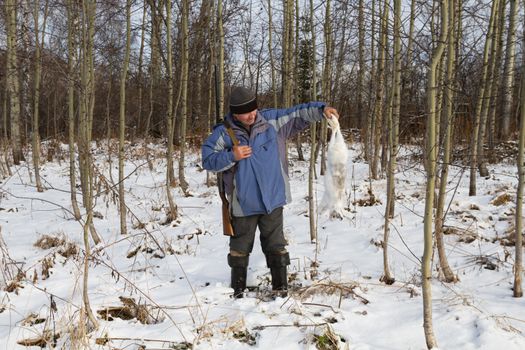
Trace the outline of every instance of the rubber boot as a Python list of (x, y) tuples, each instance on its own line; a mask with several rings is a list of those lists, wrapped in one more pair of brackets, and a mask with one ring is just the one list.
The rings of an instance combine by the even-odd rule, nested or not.
[(228, 254), (228, 263), (231, 268), (231, 286), (234, 290), (233, 297), (236, 298), (243, 298), (246, 287), (247, 269), (249, 260), (249, 256), (233, 256), (230, 254)]
[(288, 285), (287, 271), (287, 267), (290, 263), (289, 255), (287, 251), (283, 254), (269, 254), (266, 256), (267, 264), (270, 269), (272, 278), (272, 289), (277, 296), (283, 297), (287, 297)]

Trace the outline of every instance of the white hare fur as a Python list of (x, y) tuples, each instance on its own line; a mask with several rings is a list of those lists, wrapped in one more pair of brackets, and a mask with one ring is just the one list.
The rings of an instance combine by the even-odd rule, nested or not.
[(321, 205), (321, 212), (329, 212), (330, 217), (342, 219), (346, 196), (345, 186), (346, 180), (347, 170), (348, 150), (342, 134), (340, 128), (337, 118), (333, 117), (326, 120), (329, 126), (332, 130), (332, 136), (328, 144), (327, 157), (327, 165), (326, 172), (324, 176), (325, 182), (325, 189)]

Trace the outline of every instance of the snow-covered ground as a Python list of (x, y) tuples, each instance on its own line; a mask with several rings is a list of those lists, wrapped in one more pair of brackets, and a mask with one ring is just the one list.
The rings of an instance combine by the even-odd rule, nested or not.
[[(334, 220), (319, 215), (317, 245), (310, 241), (307, 194), (308, 162), (300, 162), (291, 154), (291, 187), (294, 200), (285, 210), (285, 234), (289, 243), (291, 292), (288, 298), (269, 299), (269, 273), (258, 241), (250, 258), (248, 285), (253, 287), (245, 299), (232, 300), (227, 262), (228, 240), (222, 233), (219, 198), (215, 187), (206, 186), (206, 172), (201, 169), (198, 149), (187, 155), (185, 172), (192, 196), (184, 197), (178, 187), (172, 190), (179, 209), (179, 219), (166, 225), (165, 162), (162, 149), (156, 145), (129, 145), (126, 166), (126, 202), (129, 207), (127, 236), (119, 233), (118, 198), (110, 184), (118, 181), (118, 171), (115, 154), (110, 165), (106, 146), (101, 142), (95, 153), (97, 170), (95, 227), (103, 242), (94, 247), (89, 272), (89, 299), (101, 326), (83, 337), (83, 323), (79, 318), (82, 303), (83, 241), (82, 225), (73, 219), (71, 211), (67, 154), (62, 161), (43, 163), (41, 171), (46, 191), (39, 194), (30, 178), (28, 164), (13, 167), (13, 175), (0, 183), (1, 268), (0, 285), (0, 349), (24, 349), (18, 342), (47, 335), (50, 345), (56, 333), (56, 348), (127, 349), (190, 349), (263, 349), (424, 349), (420, 262), (423, 251), (423, 219), (425, 188), (425, 173), (404, 148), (396, 181), (396, 215), (392, 222), (389, 251), (390, 269), (397, 282), (388, 286), (380, 282), (383, 269), (382, 242), (386, 181), (368, 181), (368, 165), (359, 158), (359, 144), (351, 145), (347, 176), (348, 206), (344, 220)], [(436, 253), (433, 266), (433, 325), (438, 344), (443, 349), (525, 349), (525, 300), (512, 297), (514, 247), (501, 244), (513, 228), (517, 177), (515, 164), (492, 166), (490, 179), (478, 179), (478, 196), (468, 197), (468, 171), (458, 167), (450, 168), (446, 244), (449, 263), (461, 281), (451, 285), (440, 281)], [(57, 237), (58, 243), (34, 246), (44, 236)], [(379, 202), (371, 206), (361, 206), (369, 197), (370, 187)], [(323, 179), (317, 178), (317, 199), (323, 195)], [(506, 192), (511, 201), (492, 202)], [(150, 153), (150, 164), (144, 157)]]

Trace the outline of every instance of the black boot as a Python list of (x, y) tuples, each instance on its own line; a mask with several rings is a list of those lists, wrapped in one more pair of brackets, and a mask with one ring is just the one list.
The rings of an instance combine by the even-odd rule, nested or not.
[(287, 275), (287, 267), (290, 263), (289, 255), (287, 251), (283, 254), (269, 254), (266, 256), (267, 264), (270, 269), (272, 278), (272, 289), (275, 293), (277, 295), (281, 297), (287, 297), (288, 284)]
[(234, 298), (242, 298), (244, 291), (246, 287), (247, 269), (249, 260), (249, 256), (233, 256), (230, 254), (228, 254), (228, 263), (231, 268), (231, 286), (234, 290), (233, 294)]

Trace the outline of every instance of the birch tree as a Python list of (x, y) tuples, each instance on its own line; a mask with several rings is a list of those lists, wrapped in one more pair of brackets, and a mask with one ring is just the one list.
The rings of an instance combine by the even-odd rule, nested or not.
[(435, 235), (440, 267), (446, 282), (454, 282), (458, 281), (457, 276), (455, 276), (448, 262), (446, 254), (443, 235), (444, 210), (446, 195), (446, 187), (448, 180), (448, 174), (452, 148), (452, 128), (454, 120), (454, 100), (456, 88), (455, 75), (456, 43), (455, 38), (456, 18), (455, 20), (456, 7), (455, 0), (449, 0), (449, 22), (447, 50), (447, 73), (445, 90), (444, 95), (444, 122), (445, 126), (444, 133), (443, 159), (442, 163), (436, 212), (435, 219)]
[(370, 30), (371, 34), (370, 57), (371, 62), (370, 67), (370, 77), (368, 85), (368, 92), (369, 97), (367, 103), (367, 116), (364, 134), (364, 155), (369, 165), (369, 173), (372, 174), (373, 148), (373, 136), (375, 124), (375, 102), (373, 108), (373, 96), (375, 97), (374, 91), (375, 85), (374, 83), (377, 77), (376, 64), (377, 60), (375, 50), (376, 47), (375, 42), (377, 41), (375, 37), (376, 27), (376, 0), (372, 0), (371, 9), (371, 26)]
[(161, 42), (160, 44), (161, 21), (161, 17), (158, 10), (163, 8), (163, 0), (147, 0), (150, 7), (151, 15), (151, 23), (150, 46), (151, 53), (149, 69), (150, 75), (149, 98), (149, 111), (146, 120), (146, 124), (145, 131), (146, 135), (149, 135), (151, 130), (152, 119), (157, 110), (156, 105), (156, 99), (154, 95), (154, 90), (158, 87), (160, 79), (160, 69), (161, 67), (160, 56)]
[(171, 192), (172, 182), (174, 178), (172, 161), (173, 157), (174, 117), (173, 119), (173, 82), (172, 55), (171, 32), (172, 15), (171, 12), (171, 0), (165, 0), (166, 20), (166, 52), (167, 54), (166, 65), (168, 84), (168, 95), (167, 118), (167, 132), (168, 132), (166, 157), (167, 157), (166, 191), (169, 206), (167, 218), (167, 223), (178, 218), (178, 211)]
[[(315, 199), (315, 189), (314, 185), (316, 156), (316, 145), (317, 123), (313, 123), (310, 127), (310, 153), (309, 172), (308, 187), (309, 209), (309, 227), (311, 243), (317, 240), (317, 232), (316, 217), (317, 215)], [(317, 95), (316, 87), (317, 85), (317, 77), (316, 73), (317, 69), (315, 54), (316, 54), (316, 43), (314, 9), (313, 0), (310, 0), (309, 27), (311, 34), (312, 51), (311, 70), (312, 71), (311, 94), (310, 98), (314, 100)]]
[(437, 46), (433, 51), (428, 72), (427, 79), (427, 104), (428, 110), (426, 134), (427, 141), (426, 146), (427, 179), (426, 188), (424, 219), (424, 250), (422, 264), (423, 313), (424, 322), (423, 325), (427, 348), (431, 349), (437, 347), (437, 342), (434, 333), (432, 323), (432, 303), (431, 282), (432, 278), (431, 263), (431, 259), (433, 247), (433, 236), (432, 228), (436, 174), (437, 147), (436, 130), (436, 120), (437, 108), (436, 104), (437, 90), (437, 68), (445, 49), (445, 44), (447, 39), (448, 17), (448, 0), (441, 0), (441, 22), (440, 37)]
[(76, 220), (80, 220), (81, 216), (76, 195), (76, 184), (75, 129), (75, 84), (78, 80), (77, 70), (78, 50), (78, 46), (76, 33), (78, 32), (78, 9), (73, 0), (67, 0), (68, 44), (68, 73), (67, 80), (68, 102), (68, 128), (69, 166), (70, 197), (74, 214)]
[(42, 39), (39, 38), (40, 29), (39, 26), (40, 1), (36, 0), (34, 4), (33, 18), (34, 22), (35, 50), (34, 88), (33, 107), (33, 119), (32, 142), (33, 153), (32, 155), (35, 174), (35, 179), (36, 187), (38, 192), (43, 192), (43, 188), (40, 176), (40, 138), (39, 127), (40, 123), (39, 116), (40, 91), (42, 63), (41, 58), (41, 48), (44, 44), (44, 40), (46, 25), (48, 2), (46, 1), (44, 14), (43, 27), (41, 33)]
[[(141, 25), (140, 44), (138, 62), (138, 67), (137, 78), (138, 90), (137, 125), (140, 129), (144, 126), (144, 121), (142, 120), (143, 98), (143, 62), (145, 42), (146, 22), (147, 15), (146, 12), (148, 2), (144, 1), (143, 6), (142, 21)], [(147, 134), (147, 130), (142, 129), (141, 130)], [(141, 136), (146, 136), (145, 134)]]
[(271, 88), (273, 99), (273, 106), (278, 107), (278, 94), (276, 84), (275, 64), (273, 43), (273, 34), (272, 7), (271, 0), (268, 0), (267, 4), (268, 8), (268, 48), (270, 68), (271, 82)]
[(364, 85), (365, 65), (365, 53), (364, 55), (365, 42), (364, 11), (364, 0), (359, 0), (358, 7), (358, 55), (359, 69), (357, 79), (357, 111), (358, 127), (363, 128), (364, 121), (363, 98)]
[(184, 170), (185, 166), (186, 138), (186, 128), (188, 109), (188, 84), (189, 68), (188, 70), (189, 62), (189, 32), (188, 28), (189, 14), (189, 0), (182, 0), (182, 17), (181, 21), (182, 37), (181, 78), (182, 76), (181, 84), (182, 98), (181, 123), (180, 127), (181, 132), (180, 143), (179, 170), (178, 174), (179, 176), (179, 184), (182, 190), (187, 195), (189, 186), (185, 178)]
[[(515, 252), (514, 275), (514, 280), (513, 297), (522, 297), (523, 295), (522, 285), (523, 267), (523, 244), (522, 240), (523, 224), (523, 190), (525, 182), (525, 99), (525, 56), (523, 56), (523, 61), (521, 81), (520, 124), (519, 131), (518, 158), (517, 162), (518, 172), (518, 184), (516, 198), (515, 231)], [(525, 37), (523, 42), (525, 45)]]
[(516, 44), (516, 25), (518, 10), (517, 0), (509, 0), (510, 4), (509, 22), (505, 53), (505, 60), (503, 76), (503, 105), (500, 136), (503, 140), (507, 140), (510, 134), (510, 124), (512, 117), (512, 100), (515, 70)]
[(484, 47), (483, 62), (483, 69), (481, 78), (480, 89), (477, 100), (473, 123), (472, 137), (470, 144), (470, 153), (471, 157), (470, 162), (470, 173), (469, 196), (476, 196), (476, 170), (478, 165), (479, 141), (483, 134), (482, 129), (483, 121), (482, 119), (483, 105), (486, 98), (485, 94), (488, 93), (486, 87), (486, 83), (488, 79), (489, 59), (489, 51), (492, 45), (492, 37), (493, 27), (495, 20), (495, 14), (499, 0), (495, 0), (492, 5), (492, 7), (489, 24), (489, 29), (487, 33)]
[[(333, 42), (332, 23), (331, 4), (331, 0), (327, 0), (325, 4), (325, 17), (323, 29), (324, 41), (325, 45), (324, 52), (324, 63), (322, 75), (322, 86), (321, 90), (323, 98), (327, 103), (331, 103), (332, 66), (333, 56)], [(321, 148), (321, 157), (320, 174), (324, 176), (326, 169), (327, 127), (326, 119), (322, 118), (321, 123), (320, 140)]]
[(119, 125), (119, 184), (118, 188), (119, 196), (120, 222), (120, 228), (121, 234), (127, 234), (126, 215), (127, 211), (125, 201), (125, 190), (124, 186), (125, 176), (124, 171), (125, 167), (124, 163), (125, 157), (125, 142), (126, 120), (126, 89), (127, 73), (129, 65), (131, 41), (131, 0), (126, 0), (126, 39), (124, 59), (121, 73), (120, 84), (120, 102)]
[(487, 136), (489, 151), (487, 159), (491, 162), (495, 162), (495, 156), (494, 152), (496, 133), (496, 113), (499, 112), (498, 103), (500, 101), (501, 81), (501, 71), (503, 51), (503, 35), (505, 28), (505, 7), (507, 0), (500, 0), (498, 12), (498, 22), (495, 26), (495, 34), (493, 56), (494, 54), (491, 82), (491, 89), (490, 98), (488, 102), (488, 116), (487, 127), (488, 131)]
[(490, 45), (486, 79), (483, 80), (484, 86), (483, 90), (484, 92), (481, 102), (481, 107), (480, 120), (477, 143), (477, 165), (480, 176), (487, 177), (488, 173), (487, 162), (483, 146), (484, 146), (487, 127), (492, 96), (494, 90), (496, 70), (499, 68), (496, 67), (498, 52), (498, 34), (499, 30), (498, 21), (500, 17), (500, 2), (506, 0), (494, 0), (492, 4), (492, 11), (490, 23), (490, 29), (487, 35), (487, 40), (490, 40)]
[(283, 93), (282, 107), (289, 107), (292, 103), (292, 66), (293, 44), (293, 0), (283, 0), (283, 9), (284, 13), (283, 24), (283, 35), (282, 44), (283, 48), (282, 67), (282, 79), (281, 77)]
[[(80, 101), (79, 149), (81, 164), (81, 176), (84, 180), (82, 186), (84, 202), (84, 206), (86, 210), (86, 218), (83, 225), (83, 236), (85, 252), (83, 270), (83, 310), (94, 328), (98, 328), (99, 324), (91, 308), (88, 291), (89, 269), (89, 265), (91, 252), (89, 238), (90, 229), (93, 237), (92, 223), (93, 217), (93, 168), (92, 157), (90, 149), (91, 143), (91, 132), (92, 104), (94, 104), (94, 89), (93, 52), (95, 24), (96, 5), (95, 0), (85, 0), (82, 4), (81, 41), (82, 50), (81, 65), (81, 80), (80, 84), (81, 88)], [(96, 239), (94, 243), (99, 243)]]
[(7, 48), (6, 82), (9, 90), (9, 104), (11, 132), (11, 144), (14, 164), (19, 165), (21, 161), (25, 161), (22, 149), (22, 143), (20, 131), (20, 87), (18, 78), (17, 47), (17, 1), (11, 0), (5, 0), (6, 22)]
[(391, 103), (392, 107), (392, 113), (389, 113), (388, 120), (388, 140), (389, 154), (387, 176), (387, 202), (385, 208), (385, 217), (383, 247), (383, 267), (384, 271), (381, 280), (387, 284), (392, 284), (396, 281), (391, 275), (388, 264), (388, 242), (390, 230), (390, 221), (394, 214), (395, 190), (395, 172), (397, 167), (396, 156), (397, 158), (399, 120), (401, 96), (400, 97), (401, 87), (401, 35), (400, 31), (401, 23), (401, 0), (394, 0), (394, 26), (393, 30), (394, 40), (394, 50), (393, 75), (392, 89), (393, 95)]
[(224, 39), (223, 16), (223, 2), (218, 0), (217, 5), (217, 19), (218, 45), (218, 60), (217, 64), (218, 70), (218, 89), (217, 89), (219, 105), (219, 115), (223, 117), (224, 111), (224, 45), (225, 37)]
[(385, 66), (387, 51), (389, 7), (389, 0), (385, 0), (381, 17), (380, 15), (381, 25), (381, 33), (380, 46), (378, 49), (378, 64), (376, 76), (376, 83), (375, 100), (370, 135), (373, 140), (370, 165), (371, 169), (371, 176), (374, 180), (378, 178), (379, 159), (381, 146), (380, 142), (383, 131), (383, 119), (384, 97)]

